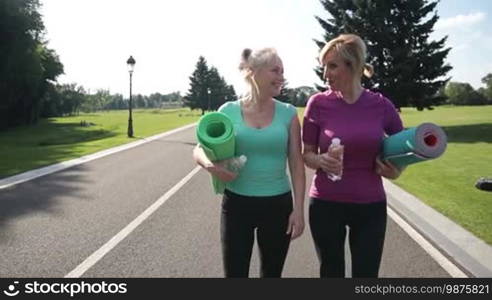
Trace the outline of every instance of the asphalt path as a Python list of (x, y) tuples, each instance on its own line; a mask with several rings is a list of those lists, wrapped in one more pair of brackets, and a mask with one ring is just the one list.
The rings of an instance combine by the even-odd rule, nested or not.
[[(84, 277), (174, 277), (197, 278), (223, 276), (220, 246), (219, 226), (221, 198), (212, 192), (209, 175), (203, 170), (190, 174), (196, 166), (190, 157), (195, 144), (194, 127), (154, 141), (1, 190), (0, 195), (0, 277), (62, 277), (79, 272), (77, 276)], [(386, 240), (380, 272), (380, 277), (450, 277), (447, 272), (389, 217)], [(283, 273), (283, 277), (318, 277), (318, 264), (306, 217), (306, 230), (302, 236), (292, 242)], [(259, 277), (258, 253), (255, 244), (250, 271), (250, 277)], [(350, 260), (347, 248), (347, 276), (350, 276)], [(174, 186), (188, 175), (189, 179), (183, 186)], [(168, 197), (156, 207), (155, 202), (167, 193)], [(144, 217), (141, 216), (154, 204), (155, 209)], [(308, 171), (308, 186), (313, 173)], [(137, 224), (127, 231), (129, 224)], [(168, 192), (175, 187), (175, 194)], [(114, 236), (121, 237), (115, 242)], [(139, 223), (134, 222), (140, 216)]]

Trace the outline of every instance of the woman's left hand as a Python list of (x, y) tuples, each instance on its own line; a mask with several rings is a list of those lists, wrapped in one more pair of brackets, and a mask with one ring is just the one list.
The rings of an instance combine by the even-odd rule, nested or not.
[(291, 234), (291, 240), (295, 239), (301, 235), (303, 233), (305, 224), (304, 223), (304, 215), (302, 211), (295, 209), (294, 209), (290, 215), (289, 217), (289, 221), (287, 230), (286, 234)]
[(376, 160), (376, 173), (386, 178), (390, 179), (394, 179), (398, 178), (401, 174), (401, 170), (398, 169), (398, 168), (388, 161), (381, 161), (379, 157), (377, 157)]

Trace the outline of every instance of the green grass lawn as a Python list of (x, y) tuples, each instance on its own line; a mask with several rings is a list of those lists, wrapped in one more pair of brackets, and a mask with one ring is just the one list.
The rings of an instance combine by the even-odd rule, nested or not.
[[(448, 147), (443, 156), (435, 160), (411, 165), (395, 183), (447, 216), (488, 243), (492, 245), (492, 192), (486, 192), (475, 189), (474, 184), (479, 177), (485, 176), (492, 177), (492, 106), (462, 107), (449, 107), (443, 106), (431, 111), (418, 112), (414, 109), (403, 109), (402, 118), (406, 127), (414, 126), (424, 122), (432, 122), (442, 127), (448, 135)], [(0, 167), (0, 177), (5, 177), (35, 168), (78, 157), (159, 133), (197, 121), (201, 115), (198, 111), (192, 112), (187, 109), (178, 110), (137, 110), (134, 114), (134, 125), (135, 139), (126, 138), (128, 112), (124, 111), (101, 112), (93, 114), (82, 114), (78, 116), (43, 120), (35, 126), (23, 127), (0, 133), (0, 156), (2, 160)], [(87, 127), (80, 126), (82, 120), (95, 124)], [(303, 108), (298, 112), (302, 116)]]
[(492, 106), (481, 106), (469, 107), (440, 107), (430, 111), (419, 112), (414, 109), (404, 109), (402, 115), (405, 127), (411, 127), (424, 122), (432, 122), (442, 127), (448, 136), (448, 145), (445, 153), (438, 159), (409, 166), (399, 179), (395, 183), (419, 198), (427, 204), (453, 220), (488, 243), (492, 245), (492, 192), (480, 191), (473, 186), (479, 177), (492, 177)]
[[(197, 121), (200, 116), (200, 112), (187, 109), (171, 109), (169, 110), (134, 110), (133, 117), (134, 138), (127, 138), (128, 111), (117, 111), (101, 112), (90, 114), (80, 114), (79, 116), (47, 119), (42, 120), (34, 126), (19, 127), (5, 132), (0, 132), (0, 156), (2, 160), (0, 167), (0, 178), (6, 177), (32, 169), (75, 158), (160, 133)], [(89, 126), (80, 126), (81, 120), (92, 124)]]

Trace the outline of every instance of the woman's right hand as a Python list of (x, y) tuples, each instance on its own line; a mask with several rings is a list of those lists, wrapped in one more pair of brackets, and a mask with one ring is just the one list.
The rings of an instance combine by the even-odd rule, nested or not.
[(210, 173), (215, 176), (220, 180), (223, 182), (229, 182), (235, 180), (238, 174), (229, 170), (220, 162), (211, 162), (210, 164), (206, 165), (205, 169)]
[(318, 154), (318, 163), (321, 169), (326, 172), (336, 174), (340, 174), (342, 170), (342, 163), (340, 159), (335, 158), (331, 156), (326, 153), (322, 154)]

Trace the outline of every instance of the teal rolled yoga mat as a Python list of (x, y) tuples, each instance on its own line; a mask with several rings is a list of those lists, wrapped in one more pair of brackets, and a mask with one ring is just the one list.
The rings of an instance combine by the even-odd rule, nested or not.
[[(196, 135), (198, 141), (204, 150), (208, 158), (212, 161), (227, 159), (234, 157), (235, 151), (235, 140), (233, 124), (229, 117), (223, 113), (219, 112), (211, 112), (213, 113), (208, 113), (201, 117), (196, 128)], [(212, 176), (212, 185), (216, 194), (223, 194), (226, 184), (214, 176)]]
[(444, 153), (447, 145), (447, 137), (444, 131), (438, 126), (432, 123), (423, 123), (416, 127), (410, 128), (388, 137), (383, 142), (383, 150), (382, 159), (389, 161), (399, 168), (412, 164), (437, 158)]

